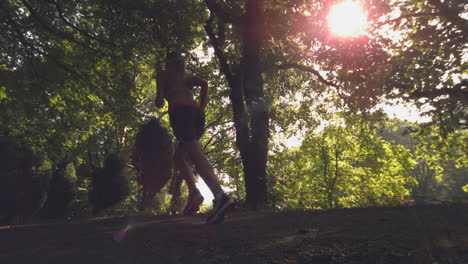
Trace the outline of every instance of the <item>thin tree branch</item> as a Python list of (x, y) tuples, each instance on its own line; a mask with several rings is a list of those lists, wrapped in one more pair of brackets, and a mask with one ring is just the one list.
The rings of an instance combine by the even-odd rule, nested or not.
[(234, 81), (234, 77), (229, 68), (229, 64), (228, 63), (225, 55), (222, 49), (223, 44), (216, 36), (213, 29), (214, 16), (214, 12), (210, 10), (211, 13), (209, 18), (206, 22), (205, 26), (205, 30), (207, 33), (215, 52), (215, 54), (219, 61), (221, 71), (223, 72), (227, 79), (230, 84)]
[(82, 42), (76, 39), (73, 35), (66, 32), (61, 31), (53, 27), (42, 17), (38, 14), (30, 4), (25, 0), (21, 0), (21, 1), (31, 14), (39, 23), (44, 29), (57, 36), (66, 39), (83, 47), (97, 52), (97, 50)]
[[(7, 18), (11, 25), (15, 30), (18, 36), (19, 40), (24, 47), (25, 51), (32, 62), (33, 62), (34, 55), (30, 53), (30, 49), (40, 55), (50, 59), (59, 66), (63, 69), (71, 74), (79, 81), (83, 81), (85, 84), (89, 84), (81, 75), (81, 74), (69, 67), (64, 63), (60, 60), (49, 54), (41, 50), (32, 43), (28, 42), (24, 36), (19, 25), (13, 20), (7, 12)], [(38, 75), (34, 66), (34, 70), (37, 78)]]
[(211, 122), (206, 125), (205, 128), (206, 129), (216, 126), (220, 125), (224, 125), (233, 122), (230, 120), (228, 121), (219, 122), (215, 121)]
[(295, 69), (303, 71), (308, 72), (316, 76), (317, 78), (321, 83), (332, 87), (339, 88), (339, 86), (335, 83), (331, 81), (326, 80), (318, 71), (313, 69), (313, 68), (295, 63), (285, 63), (287, 64), (277, 65), (277, 68), (281, 70), (288, 69)]
[(225, 22), (230, 23), (237, 23), (241, 22), (241, 20), (239, 16), (235, 16), (228, 6), (224, 3), (219, 3), (214, 0), (205, 0), (205, 2), (208, 8), (212, 13), (216, 14), (217, 17), (222, 17)]
[[(229, 128), (225, 128), (220, 130), (210, 137), (210, 139), (208, 139), (206, 143), (203, 147), (204, 152), (206, 149), (217, 136), (223, 132), (229, 130)], [(219, 125), (224, 124), (230, 123), (232, 121), (227, 121), (229, 122), (225, 122), (219, 123)], [(213, 122), (209, 124), (217, 125), (213, 123), (215, 123), (216, 122)], [(206, 126), (205, 129), (209, 127), (210, 126)]]
[(207, 141), (202, 148), (205, 153), (208, 146), (209, 146), (220, 133), (224, 131), (221, 131), (223, 130), (219, 131), (210, 137)]
[(468, 80), (465, 80), (460, 83), (456, 84), (453, 88), (448, 88), (436, 89), (428, 91), (416, 91), (412, 93), (411, 92), (411, 97), (416, 98), (423, 98), (434, 99), (440, 96), (447, 95), (453, 97), (461, 96), (463, 99), (468, 101)]
[[(23, 32), (22, 32), (21, 28), (11, 16), (7, 9), (5, 12), (6, 18), (9, 23), (11, 27), (13, 27), (14, 31), (18, 37), (19, 41), (22, 45), (26, 54), (27, 58), (30, 60), (32, 67), (33, 72), (36, 78), (39, 76), (39, 75), (35, 66), (34, 59), (35, 56), (31, 53), (30, 48), (34, 50), (34, 48), (33, 44), (29, 43), (25, 37)], [(1, 5), (0, 3), (0, 7), (4, 7)]]
[(415, 17), (421, 17), (428, 16), (441, 17), (450, 22), (462, 30), (463, 35), (466, 36), (468, 31), (468, 22), (460, 16), (458, 10), (449, 6), (444, 2), (439, 1), (441, 0), (428, 0), (427, 2), (433, 6), (438, 12), (428, 12), (411, 14), (401, 15), (400, 17), (386, 21), (375, 23), (375, 27), (379, 27), (383, 25), (398, 22), (403, 19)]
[(466, 36), (468, 28), (468, 22), (459, 15), (461, 15), (456, 8), (454, 8), (450, 7), (447, 3), (447, 1), (443, 2), (440, 0), (428, 0), (429, 3), (439, 10), (440, 15), (452, 23), (460, 27), (460, 28)]
[(442, 15), (438, 12), (434, 12), (436, 13), (419, 13), (402, 15), (396, 18), (389, 20), (375, 23), (376, 28), (377, 27), (380, 27), (386, 24), (390, 24), (398, 22), (404, 19), (412, 18), (415, 17), (434, 16), (438, 16)]
[(60, 5), (58, 1), (54, 1), (55, 6), (60, 19), (66, 24), (86, 37), (90, 38), (90, 39), (105, 43), (108, 43), (108, 41), (98, 38), (97, 37), (92, 35), (88, 32), (78, 27), (72, 23), (67, 20), (63, 14), (63, 10)]

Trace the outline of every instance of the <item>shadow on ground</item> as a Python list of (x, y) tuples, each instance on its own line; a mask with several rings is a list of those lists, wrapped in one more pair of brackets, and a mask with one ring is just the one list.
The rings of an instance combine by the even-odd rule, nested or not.
[[(106, 263), (120, 264), (151, 263), (325, 263), (370, 263), (374, 264), (387, 263), (420, 263), (457, 264), (468, 263), (468, 206), (463, 205), (439, 206), (351, 209), (327, 211), (284, 212), (280, 213), (232, 212), (222, 225), (205, 225), (203, 215), (184, 217), (179, 216), (161, 217), (108, 218), (19, 226), (0, 226), (0, 263), (75, 263), (79, 264)], [(119, 243), (115, 240), (120, 234), (122, 239)]]

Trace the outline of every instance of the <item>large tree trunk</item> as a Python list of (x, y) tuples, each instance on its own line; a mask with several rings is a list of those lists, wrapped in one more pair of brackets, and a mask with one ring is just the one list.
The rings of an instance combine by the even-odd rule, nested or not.
[[(245, 22), (243, 30), (243, 57), (241, 63), (243, 87), (244, 87), (244, 97), (250, 119), (250, 140), (247, 148), (241, 154), (245, 159), (244, 166), (246, 189), (246, 200), (247, 204), (255, 208), (261, 207), (265, 205), (267, 196), (266, 173), (269, 133), (269, 119), (267, 107), (264, 99), (261, 61), (260, 60), (262, 46), (264, 37), (263, 1), (257, 0), (252, 0), (247, 2), (246, 7)], [(239, 141), (240, 144), (247, 144), (242, 137)]]
[(249, 0), (246, 4), (246, 11), (240, 20), (236, 26), (242, 29), (242, 57), (237, 71), (232, 72), (229, 66), (222, 47), (224, 38), (218, 27), (218, 37), (213, 30), (214, 15), (218, 15), (218, 21), (225, 17), (222, 8), (216, 1), (205, 0), (212, 14), (206, 25), (206, 29), (220, 63), (221, 72), (225, 75), (231, 90), (230, 97), (232, 104), (233, 116), (236, 132), (236, 144), (240, 152), (244, 172), (246, 192), (246, 204), (256, 210), (265, 206), (267, 199), (266, 169), (268, 149), (269, 131), (269, 118), (268, 109), (264, 99), (261, 60), (261, 50), (264, 38), (263, 2), (262, 0)]
[(269, 118), (266, 106), (262, 96), (247, 102), (248, 111), (246, 111), (243, 99), (248, 97), (244, 94), (247, 87), (245, 77), (241, 76), (237, 76), (233, 86), (231, 86), (231, 93), (230, 97), (232, 102), (234, 121), (236, 132), (236, 144), (240, 152), (243, 167), (246, 191), (246, 201), (247, 205), (255, 209), (259, 209), (265, 205), (267, 200), (266, 169), (268, 147), (269, 131)]

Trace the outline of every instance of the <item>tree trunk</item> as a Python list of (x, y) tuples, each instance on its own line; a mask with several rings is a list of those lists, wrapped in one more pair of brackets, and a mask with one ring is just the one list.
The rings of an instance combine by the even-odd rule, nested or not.
[(266, 166), (268, 146), (269, 131), (268, 127), (269, 123), (269, 119), (265, 104), (261, 104), (260, 107), (255, 105), (255, 102), (247, 103), (248, 111), (246, 111), (243, 99), (244, 95), (245, 87), (242, 83), (243, 78), (239, 77), (233, 86), (231, 86), (231, 93), (230, 97), (232, 102), (234, 121), (236, 132), (236, 144), (240, 152), (243, 167), (246, 193), (246, 204), (250, 207), (257, 209), (264, 207), (267, 199), (266, 176)]
[[(269, 121), (268, 110), (264, 99), (261, 60), (261, 50), (263, 43), (264, 22), (263, 1), (257, 0), (251, 0), (246, 3), (245, 23), (243, 30), (243, 57), (241, 63), (242, 75), (241, 73), (244, 90), (244, 97), (250, 119), (250, 141), (247, 148), (243, 148), (244, 152), (240, 154), (246, 157), (244, 164), (246, 191), (246, 201), (249, 206), (256, 208), (265, 206), (267, 198), (266, 169), (268, 149), (269, 131)], [(248, 142), (239, 142), (243, 144)]]
[(268, 151), (269, 129), (269, 115), (267, 106), (264, 99), (261, 60), (261, 50), (264, 38), (263, 0), (249, 0), (246, 4), (246, 12), (237, 26), (242, 29), (242, 57), (237, 71), (231, 72), (223, 50), (223, 37), (217, 37), (213, 29), (214, 13), (219, 17), (223, 17), (222, 9), (215, 1), (205, 0), (212, 14), (205, 27), (220, 63), (220, 69), (226, 77), (231, 90), (230, 97), (232, 104), (233, 116), (236, 132), (236, 144), (239, 150), (243, 167), (246, 191), (246, 204), (250, 207), (257, 209), (265, 207), (267, 199), (266, 168)]

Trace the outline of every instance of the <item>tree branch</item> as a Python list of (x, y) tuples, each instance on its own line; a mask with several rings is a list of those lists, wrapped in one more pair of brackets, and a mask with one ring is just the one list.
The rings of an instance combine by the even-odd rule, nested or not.
[(234, 16), (230, 9), (226, 4), (222, 3), (222, 4), (218, 3), (214, 0), (205, 0), (205, 2), (210, 12), (216, 14), (216, 16), (222, 18), (225, 22), (230, 23), (238, 23), (241, 21), (240, 17)]
[(389, 24), (398, 22), (401, 20), (415, 17), (434, 16), (440, 16), (440, 13), (438, 12), (434, 13), (419, 13), (402, 15), (396, 18), (389, 20), (376, 23), (375, 24), (376, 27), (380, 27), (386, 24)]
[(58, 1), (55, 1), (54, 3), (58, 14), (60, 19), (67, 25), (69, 26), (83, 35), (93, 40), (106, 43), (107, 41), (100, 39), (95, 36), (92, 35), (88, 32), (78, 27), (66, 19), (63, 14), (63, 11)]
[(460, 17), (460, 14), (457, 9), (450, 7), (447, 3), (447, 1), (443, 2), (439, 0), (428, 0), (428, 2), (436, 8), (439, 12), (441, 16), (445, 18), (445, 19), (461, 29), (465, 38), (468, 34), (468, 22), (464, 19)]
[(410, 94), (411, 97), (416, 98), (423, 98), (434, 99), (440, 96), (447, 95), (453, 97), (460, 97), (464, 98), (464, 100), (468, 101), (468, 80), (463, 80), (462, 82), (457, 84), (452, 88), (448, 88), (436, 89), (428, 91), (416, 91)]
[(78, 40), (72, 35), (66, 32), (63, 32), (53, 27), (42, 17), (38, 14), (30, 4), (25, 0), (21, 0), (21, 1), (34, 18), (35, 18), (44, 29), (57, 36), (66, 39), (83, 47), (98, 52), (95, 49)]
[(288, 64), (277, 65), (277, 68), (281, 70), (288, 69), (297, 69), (303, 71), (308, 72), (316, 76), (317, 78), (321, 83), (332, 87), (339, 88), (337, 84), (331, 81), (326, 80), (318, 71), (313, 69), (310, 67), (303, 65), (302, 65), (295, 63), (286, 63)]
[(214, 121), (209, 123), (205, 125), (205, 130), (209, 128), (221, 125), (225, 125), (233, 122), (231, 121), (233, 120), (224, 121), (220, 122), (217, 120)]
[(221, 70), (226, 77), (228, 81), (231, 85), (234, 80), (234, 77), (229, 68), (229, 64), (228, 63), (225, 55), (222, 49), (223, 43), (216, 36), (213, 29), (214, 16), (214, 12), (210, 10), (211, 13), (209, 18), (206, 22), (205, 26), (205, 30), (210, 40), (215, 52), (215, 54), (219, 61)]
[(375, 23), (376, 27), (379, 27), (383, 25), (397, 22), (403, 19), (414, 17), (434, 16), (438, 16), (443, 18), (451, 23), (457, 27), (461, 30), (464, 36), (468, 36), (468, 22), (459, 15), (463, 12), (449, 6), (446, 2), (442, 2), (439, 0), (428, 0), (427, 2), (433, 6), (438, 12), (432, 12), (410, 14), (402, 15), (399, 17), (391, 20), (385, 21), (379, 23)]
[(206, 142), (202, 148), (205, 153), (206, 151), (206, 150), (211, 143), (216, 139), (218, 135), (225, 131), (226, 130), (221, 130), (212, 135), (211, 136)]

